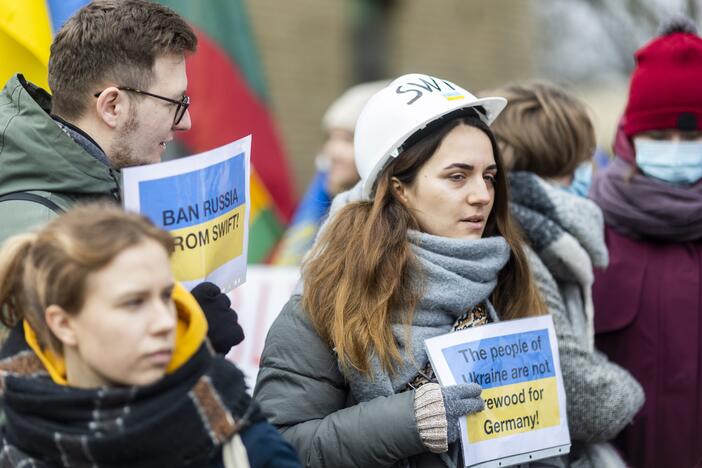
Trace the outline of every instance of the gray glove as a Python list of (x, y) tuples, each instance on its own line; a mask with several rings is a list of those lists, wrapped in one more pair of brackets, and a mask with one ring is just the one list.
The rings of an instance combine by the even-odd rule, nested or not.
[(472, 383), (470, 384), (460, 384), (441, 388), (443, 396), (447, 423), (447, 436), (449, 445), (454, 442), (460, 437), (460, 431), (459, 418), (480, 411), (484, 408), (484, 401), (480, 396), (482, 389), (478, 384)]

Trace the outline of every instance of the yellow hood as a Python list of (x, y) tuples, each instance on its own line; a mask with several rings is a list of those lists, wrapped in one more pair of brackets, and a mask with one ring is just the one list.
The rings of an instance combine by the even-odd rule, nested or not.
[[(204, 313), (195, 299), (180, 283), (176, 283), (172, 297), (176, 305), (178, 320), (176, 329), (175, 350), (167, 369), (167, 373), (172, 373), (190, 359), (200, 347), (207, 334), (207, 323)], [(66, 368), (64, 359), (47, 348), (42, 348), (39, 344), (35, 332), (25, 319), (23, 326), (26, 340), (31, 349), (35, 352), (54, 382), (61, 385), (67, 385)]]

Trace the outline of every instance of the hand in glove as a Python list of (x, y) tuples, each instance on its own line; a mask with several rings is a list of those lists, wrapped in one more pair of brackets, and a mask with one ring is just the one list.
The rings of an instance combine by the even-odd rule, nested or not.
[(446, 414), (447, 426), (447, 436), (449, 444), (454, 442), (460, 437), (460, 431), (459, 418), (480, 411), (484, 408), (484, 401), (480, 396), (482, 389), (478, 384), (473, 383), (471, 384), (460, 384), (441, 388), (442, 392)]
[(434, 453), (447, 452), (449, 444), (454, 442), (459, 438), (460, 432), (459, 418), (474, 413), (483, 409), (484, 403), (480, 397), (481, 387), (476, 384), (462, 384), (446, 387), (441, 387), (436, 383), (428, 383), (415, 390), (415, 396), (414, 407), (418, 430), (420, 438), (427, 449)]
[(199, 304), (205, 314), (208, 324), (208, 337), (215, 351), (220, 354), (225, 354), (234, 346), (243, 341), (244, 337), (244, 331), (238, 323), (238, 318), (236, 313), (231, 307), (231, 302), (227, 295), (221, 292), (218, 286), (210, 282), (203, 282), (196, 286), (191, 292)]

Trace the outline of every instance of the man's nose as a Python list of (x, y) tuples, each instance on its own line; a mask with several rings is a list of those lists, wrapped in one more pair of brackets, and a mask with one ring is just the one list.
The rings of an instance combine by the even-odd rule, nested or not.
[(190, 129), (192, 125), (189, 110), (186, 110), (186, 111), (182, 118), (178, 124), (173, 126), (173, 130), (178, 131), (186, 131)]

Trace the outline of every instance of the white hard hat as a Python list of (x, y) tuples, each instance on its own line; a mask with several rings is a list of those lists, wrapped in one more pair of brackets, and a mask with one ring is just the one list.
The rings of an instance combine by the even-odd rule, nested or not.
[(378, 175), (393, 157), (397, 157), (403, 150), (402, 146), (411, 136), (439, 118), (469, 108), (475, 108), (479, 117), (487, 126), (491, 124), (507, 104), (507, 99), (500, 97), (478, 98), (463, 88), (449, 81), (423, 74), (407, 74), (396, 79), (373, 96), (364, 107), (358, 119), (354, 138), (355, 162), (363, 184), (363, 198), (370, 199)]

